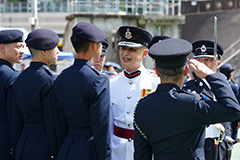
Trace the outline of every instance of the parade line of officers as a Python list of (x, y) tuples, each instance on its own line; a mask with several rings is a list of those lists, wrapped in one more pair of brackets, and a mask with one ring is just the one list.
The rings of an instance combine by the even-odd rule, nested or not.
[[(239, 126), (240, 112), (238, 89), (230, 80), (231, 75), (234, 70), (230, 64), (225, 64), (220, 67), (220, 59), (224, 52), (222, 47), (218, 43), (216, 54), (214, 54), (214, 42), (210, 40), (199, 40), (192, 44), (185, 40), (172, 38), (165, 36), (158, 36), (154, 37), (146, 30), (132, 26), (121, 26), (118, 30), (120, 40), (118, 44), (120, 60), (125, 69), (121, 72), (113, 75), (109, 72), (103, 71), (102, 66), (105, 60), (108, 43), (102, 30), (93, 24), (86, 22), (80, 22), (73, 27), (70, 40), (76, 52), (76, 57), (73, 65), (62, 71), (58, 76), (50, 70), (49, 65), (56, 63), (59, 51), (57, 47), (60, 39), (55, 32), (47, 29), (37, 29), (30, 32), (25, 42), (32, 56), (30, 66), (20, 73), (13, 68), (14, 63), (22, 63), (24, 45), (22, 32), (18, 30), (6, 30), (0, 31), (0, 160), (48, 160), (52, 159), (63, 160), (188, 160), (230, 160), (232, 145), (237, 142), (237, 130)], [(143, 65), (143, 60), (148, 54), (155, 62), (155, 70), (146, 69)], [(193, 71), (193, 78), (187, 82), (185, 78)], [(194, 55), (193, 59), (186, 58), (192, 51)], [(216, 67), (221, 72), (216, 72)]]

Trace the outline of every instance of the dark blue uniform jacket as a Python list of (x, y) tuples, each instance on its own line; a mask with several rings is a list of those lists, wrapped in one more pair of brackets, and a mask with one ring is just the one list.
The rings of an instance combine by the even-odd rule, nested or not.
[(205, 125), (232, 120), (234, 120), (240, 117), (240, 107), (230, 87), (228, 86), (227, 81), (221, 74), (217, 73), (206, 77), (219, 103), (208, 100), (204, 100), (204, 98), (198, 94), (193, 94), (189, 92), (181, 90), (176, 84), (160, 84), (155, 92), (140, 101), (136, 108), (135, 115), (135, 134), (134, 141), (135, 151), (134, 156), (136, 160), (150, 160), (153, 152), (156, 160), (188, 160), (197, 159), (204, 160), (203, 150), (205, 134)]
[(0, 159), (10, 159), (11, 153), (11, 147), (10, 134), (10, 130), (11, 108), (8, 108), (7, 105), (7, 96), (9, 89), (12, 85), (14, 82), (16, 78), (20, 73), (21, 72), (16, 71), (9, 62), (5, 61), (7, 60), (0, 59)]
[[(224, 136), (224, 138), (223, 142), (220, 142), (219, 145), (215, 145), (214, 140), (213, 138), (206, 138), (205, 141), (204, 149), (205, 155), (206, 160), (212, 160), (227, 159), (228, 155), (227, 149), (232, 146), (230, 144)], [(202, 79), (196, 76), (195, 75), (195, 79), (187, 82), (183, 85), (183, 90), (186, 90), (200, 94), (204, 99), (214, 100), (214, 95), (213, 93), (207, 85)], [(221, 124), (224, 126), (225, 130), (225, 136), (229, 136), (230, 138), (232, 135), (232, 131), (231, 122), (225, 122)], [(228, 84), (232, 89), (234, 93), (235, 95), (236, 93), (236, 89), (234, 85), (228, 80)], [(226, 78), (224, 74), (224, 77), (227, 81), (227, 76)]]
[(40, 62), (31, 62), (30, 66), (25, 70), (22, 73), (17, 79), (14, 84), (12, 88), (12, 115), (12, 137), (14, 152), (16, 151), (15, 160), (28, 160), (32, 159), (37, 160), (45, 160), (50, 159), (56, 157), (56, 147), (54, 147), (55, 142), (54, 141), (54, 126), (49, 125), (48, 122), (51, 115), (51, 111), (49, 111), (49, 106), (43, 106), (45, 98), (49, 93), (53, 85), (56, 78), (56, 74), (44, 63)]
[(109, 128), (109, 109), (110, 105), (109, 94), (109, 81), (107, 77), (101, 74), (95, 69), (90, 61), (80, 59), (76, 59), (73, 65), (62, 72), (58, 77), (55, 84), (54, 89), (55, 102), (57, 110), (62, 116), (57, 120), (56, 121), (56, 129), (58, 137), (58, 143), (61, 147), (58, 156), (58, 160), (77, 160), (81, 159), (86, 160), (109, 160), (111, 156)]

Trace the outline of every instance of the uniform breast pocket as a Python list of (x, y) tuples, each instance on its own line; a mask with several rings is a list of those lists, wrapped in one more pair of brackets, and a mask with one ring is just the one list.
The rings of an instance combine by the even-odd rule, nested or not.
[(111, 102), (112, 111), (114, 118), (117, 118), (123, 114), (124, 114), (124, 106), (121, 106), (120, 104), (120, 100), (118, 99), (112, 99)]

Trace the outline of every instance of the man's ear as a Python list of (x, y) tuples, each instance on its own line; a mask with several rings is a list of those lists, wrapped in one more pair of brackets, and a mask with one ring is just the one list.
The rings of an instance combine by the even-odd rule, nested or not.
[(0, 50), (4, 55), (5, 53), (5, 45), (4, 44), (0, 44)]
[(220, 67), (221, 61), (216, 61), (216, 68), (218, 69)]
[(95, 50), (96, 48), (96, 44), (98, 44), (94, 42), (90, 42), (89, 48), (90, 46), (91, 50)]
[(146, 48), (145, 47), (143, 55), (143, 60), (147, 55), (149, 50)]
[(41, 55), (46, 56), (47, 54), (46, 50), (40, 50)]
[(186, 63), (184, 70), (184, 76), (186, 77), (188, 75), (189, 67)]

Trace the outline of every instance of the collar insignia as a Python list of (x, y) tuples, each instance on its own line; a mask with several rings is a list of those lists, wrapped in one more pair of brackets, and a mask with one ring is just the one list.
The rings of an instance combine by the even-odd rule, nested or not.
[(130, 32), (129, 28), (128, 28), (125, 34), (125, 37), (128, 39), (132, 38), (131, 32)]
[(206, 52), (207, 48), (206, 49), (205, 45), (202, 45), (201, 50), (201, 52)]

